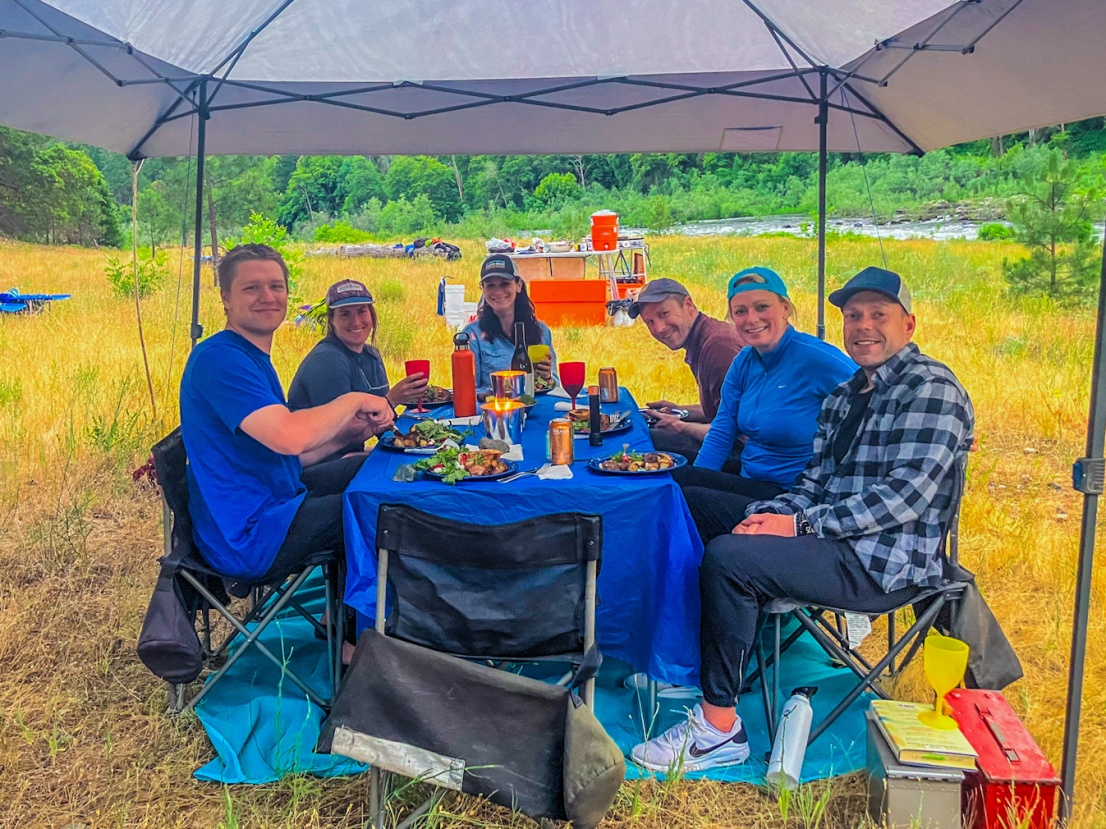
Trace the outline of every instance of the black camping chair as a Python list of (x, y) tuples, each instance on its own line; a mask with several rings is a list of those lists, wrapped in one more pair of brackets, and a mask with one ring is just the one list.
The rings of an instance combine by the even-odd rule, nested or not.
[[(858, 679), (857, 684), (809, 734), (808, 745), (822, 735), (861, 694), (869, 690), (885, 700), (892, 697), (882, 684), (881, 678), (885, 671), (892, 676), (906, 667), (917, 654), (930, 630), (936, 625), (951, 627), (969, 575), (958, 563), (959, 518), (966, 466), (966, 453), (960, 453), (953, 466), (954, 483), (950, 498), (940, 550), (944, 564), (944, 578), (939, 585), (921, 591), (898, 607), (887, 612), (887, 653), (873, 664), (852, 646), (848, 636), (846, 616), (857, 612), (784, 598), (770, 601), (762, 609), (754, 642), (757, 666), (746, 679), (743, 690), (749, 690), (758, 679), (770, 735), (774, 741), (777, 724), (777, 706), (780, 700), (779, 665), (781, 656), (805, 632), (810, 634), (832, 660), (852, 670)], [(914, 615), (914, 622), (898, 637), (895, 621), (898, 614), (909, 609)], [(789, 615), (798, 622), (798, 627), (781, 643), (782, 618)], [(766, 655), (762, 634), (770, 624), (774, 631), (773, 651)]]
[[(439, 652), (497, 663), (559, 661), (580, 665), (595, 642), (596, 582), (602, 555), (602, 517), (563, 512), (494, 527), (455, 521), (426, 513), (405, 505), (385, 504), (379, 508), (376, 541), (378, 559), (375, 631)], [(370, 807), (376, 825), (380, 825), (383, 805), (381, 771), (373, 767), (370, 780)], [(590, 708), (594, 701), (594, 680), (586, 681), (583, 699)], [(445, 792), (441, 789), (415, 813), (422, 814)], [(560, 681), (571, 681), (571, 672)]]
[[(163, 499), (166, 556), (161, 560), (159, 587), (172, 586), (193, 636), (198, 636), (202, 666), (212, 670), (219, 661), (226, 659), (193, 698), (185, 700), (189, 678), (171, 669), (173, 654), (157, 645), (144, 647), (145, 625), (139, 644), (140, 655), (151, 671), (170, 682), (170, 713), (192, 710), (248, 649), (254, 647), (272, 662), (316, 704), (328, 710), (340, 680), (344, 613), (340, 611), (343, 575), (341, 557), (325, 550), (299, 564), (294, 570), (259, 582), (228, 580), (207, 565), (193, 542), (186, 471), (187, 457), (179, 426), (152, 448), (154, 468)], [(292, 609), (311, 622), (317, 632), (327, 640), (331, 687), (326, 697), (320, 695), (257, 638), (270, 623)], [(324, 570), (326, 615), (331, 624), (324, 625), (303, 607), (296, 594), (317, 566)], [(213, 640), (212, 610), (232, 628), (217, 645)], [(236, 613), (230, 596), (248, 600), (248, 609)], [(198, 617), (200, 630), (195, 632)]]

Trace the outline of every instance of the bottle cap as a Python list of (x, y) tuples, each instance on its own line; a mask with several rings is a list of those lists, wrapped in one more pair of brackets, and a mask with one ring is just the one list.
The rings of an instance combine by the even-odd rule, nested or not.
[(808, 699), (813, 697), (813, 696), (818, 690), (818, 686), (803, 686), (794, 689), (791, 693), (792, 696), (797, 695), (801, 695), (807, 697)]
[(470, 343), (468, 335), (463, 332), (460, 332), (454, 335), (453, 340), (454, 345), (458, 347), (469, 347)]

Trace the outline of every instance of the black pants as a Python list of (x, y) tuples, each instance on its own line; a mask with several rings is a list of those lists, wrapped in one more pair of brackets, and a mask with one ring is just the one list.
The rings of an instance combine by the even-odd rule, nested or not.
[(673, 473), (673, 477), (680, 486), (704, 545), (717, 536), (727, 534), (745, 518), (746, 508), (755, 501), (773, 499), (787, 490), (772, 482), (749, 479), (737, 475), (689, 466), (680, 469)]
[(919, 590), (913, 586), (886, 594), (862, 565), (849, 543), (809, 535), (797, 537), (726, 534), (709, 542), (700, 571), (701, 613), (701, 685), (706, 703), (722, 707), (734, 706), (746, 671), (760, 609), (769, 599), (788, 598), (866, 613), (884, 613), (910, 600)]
[[(702, 445), (702, 441), (692, 436), (675, 432), (669, 429), (661, 429), (650, 427), (650, 437), (656, 450), (675, 453), (686, 457), (690, 464), (694, 462)], [(738, 474), (741, 468), (740, 455), (740, 449), (725, 461), (722, 468), (724, 472), (734, 475)]]
[(304, 470), (301, 479), (308, 489), (307, 495), (294, 516), (287, 535), (273, 563), (263, 579), (274, 578), (297, 569), (304, 560), (321, 551), (328, 550), (341, 551), (344, 547), (344, 536), (342, 494), (364, 462), (365, 456), (356, 456), (317, 464)]

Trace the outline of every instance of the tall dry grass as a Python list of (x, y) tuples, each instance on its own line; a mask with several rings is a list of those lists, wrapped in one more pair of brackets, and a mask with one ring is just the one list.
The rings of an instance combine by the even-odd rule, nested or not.
[[(106, 252), (1, 244), (0, 284), (28, 291), (69, 291), (75, 296), (37, 317), (0, 318), (0, 666), (0, 826), (354, 826), (365, 820), (364, 781), (295, 778), (265, 787), (222, 789), (193, 781), (189, 774), (211, 754), (196, 722), (166, 719), (164, 689), (137, 661), (132, 650), (155, 574), (161, 538), (157, 497), (129, 477), (155, 439), (176, 424), (176, 388), (188, 349), (189, 275), (165, 288), (142, 305), (158, 410), (155, 417), (142, 374), (133, 303), (113, 296), (102, 273)], [(1003, 294), (998, 264), (1015, 249), (995, 243), (886, 242), (889, 266), (905, 274), (916, 296), (919, 345), (952, 366), (974, 398), (981, 450), (972, 458), (963, 518), (962, 553), (1022, 657), (1027, 676), (1006, 693), (1048, 755), (1059, 763), (1081, 502), (1070, 489), (1070, 460), (1083, 454), (1093, 330), (1092, 313), (1058, 309), (1044, 300), (1011, 300)], [(360, 278), (374, 290), (381, 319), (379, 342), (393, 378), (407, 358), (430, 357), (433, 379), (447, 383), (450, 338), (434, 312), (436, 280), (446, 274), (462, 280), (474, 299), (480, 246), (466, 242), (462, 262), (308, 258), (301, 292), (312, 299), (339, 278)], [(738, 268), (759, 262), (777, 268), (790, 284), (803, 330), (813, 331), (816, 316), (814, 245), (801, 239), (654, 239), (651, 275), (683, 279), (707, 313), (723, 315), (725, 279)], [(609, 822), (611, 826), (795, 826), (816, 823), (814, 816), (782, 816), (776, 803), (748, 787), (678, 782), (626, 785)], [(678, 354), (667, 352), (640, 326), (559, 330), (553, 336), (560, 359), (584, 359), (592, 367), (614, 365), (638, 399), (694, 399), (694, 385)], [(1094, 585), (1075, 826), (1106, 827), (1106, 633), (1103, 622), (1103, 580)], [(880, 257), (874, 241), (838, 241), (827, 252), (831, 286)], [(853, 826), (862, 821), (861, 782), (851, 778), (833, 783), (825, 825)], [(286, 383), (317, 335), (288, 326), (277, 334), (273, 361)], [(461, 800), (440, 815), (443, 824), (523, 825), (525, 820)], [(201, 318), (209, 334), (221, 327), (221, 307), (206, 273)], [(921, 695), (925, 687), (916, 673), (903, 680), (904, 695)], [(840, 342), (839, 315), (828, 309), (828, 338)]]

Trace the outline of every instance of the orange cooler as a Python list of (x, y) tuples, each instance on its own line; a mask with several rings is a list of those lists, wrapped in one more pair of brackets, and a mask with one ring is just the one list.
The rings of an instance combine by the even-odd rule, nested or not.
[(591, 235), (593, 251), (617, 251), (619, 230), (617, 213), (607, 210), (603, 210), (592, 214), (591, 219)]

